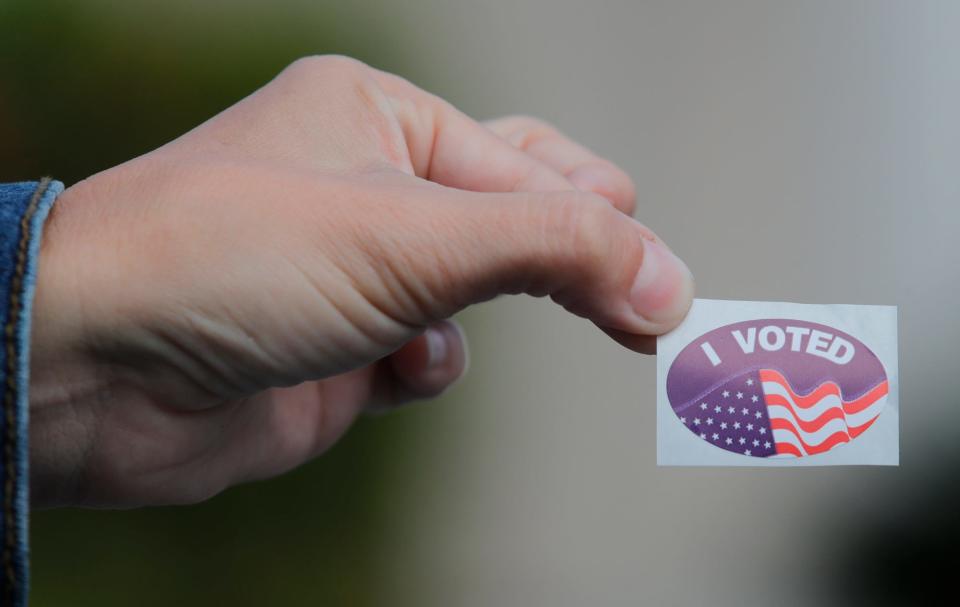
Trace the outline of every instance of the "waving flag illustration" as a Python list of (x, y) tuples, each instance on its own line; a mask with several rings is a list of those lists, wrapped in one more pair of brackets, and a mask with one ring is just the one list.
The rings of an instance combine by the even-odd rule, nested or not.
[(842, 443), (848, 442), (869, 428), (879, 415), (885, 405), (888, 387), (886, 379), (857, 399), (843, 401), (841, 388), (831, 380), (823, 383), (807, 395), (799, 395), (794, 392), (786, 378), (775, 370), (761, 370), (759, 375), (764, 393), (769, 419), (777, 453), (799, 456), (825, 452)]
[(719, 448), (753, 457), (805, 457), (827, 452), (853, 440), (868, 430), (884, 410), (888, 392), (888, 383), (882, 364), (873, 352), (853, 336), (826, 325), (787, 319), (767, 319), (738, 323), (713, 330), (699, 337), (682, 350), (670, 368), (667, 378), (667, 392), (670, 403), (680, 422), (701, 439)]

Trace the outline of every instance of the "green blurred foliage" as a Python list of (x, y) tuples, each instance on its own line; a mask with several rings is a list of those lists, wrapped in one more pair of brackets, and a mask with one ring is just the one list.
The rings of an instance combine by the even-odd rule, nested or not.
[[(46, 173), (69, 183), (153, 149), (187, 130), (261, 86), (293, 59), (308, 54), (333, 52), (351, 55), (394, 71), (403, 71), (403, 56), (390, 46), (388, 32), (377, 31), (357, 4), (305, 2), (196, 2), (2, 1), (0, 11), (0, 181), (34, 179)], [(238, 487), (202, 505), (117, 512), (61, 510), (34, 513), (32, 524), (33, 605), (259, 605), (372, 604), (377, 577), (377, 554), (388, 515), (392, 465), (417, 431), (419, 416), (398, 416), (360, 423), (329, 455), (279, 479)]]

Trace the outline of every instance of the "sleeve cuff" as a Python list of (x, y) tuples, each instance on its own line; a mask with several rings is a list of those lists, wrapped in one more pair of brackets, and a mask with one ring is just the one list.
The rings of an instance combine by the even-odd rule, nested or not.
[(55, 200), (64, 188), (62, 183), (46, 178), (38, 182), (0, 184), (0, 317), (3, 323), (3, 346), (0, 350), (0, 374), (2, 378), (2, 413), (0, 417), (0, 504), (3, 510), (0, 520), (0, 604), (24, 607), (27, 601), (29, 577), (28, 563), (29, 469), (28, 399), (30, 346), (30, 322), (38, 257), (44, 222)]

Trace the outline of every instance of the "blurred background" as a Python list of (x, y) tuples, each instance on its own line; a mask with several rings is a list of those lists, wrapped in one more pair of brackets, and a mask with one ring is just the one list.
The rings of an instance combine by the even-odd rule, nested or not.
[(543, 300), (502, 298), (461, 315), (473, 346), (471, 375), (439, 400), (361, 423), (329, 455), (281, 478), (236, 488), (202, 505), (121, 512), (66, 510), (36, 512), (32, 521), (33, 605), (582, 605), (949, 605), (960, 537), (958, 320), (960, 187), (960, 2), (578, 1), (567, 0), (271, 1), (142, 2), (5, 0), (0, 5), (0, 182), (54, 175), (68, 184), (167, 142), (261, 85), (297, 56), (341, 52), (405, 76), (481, 119), (520, 111), (547, 119), (627, 169), (638, 181), (638, 217), (660, 233), (690, 263), (702, 297), (900, 305), (902, 465), (896, 468), (747, 469), (659, 469), (655, 466), (654, 359), (630, 353)]

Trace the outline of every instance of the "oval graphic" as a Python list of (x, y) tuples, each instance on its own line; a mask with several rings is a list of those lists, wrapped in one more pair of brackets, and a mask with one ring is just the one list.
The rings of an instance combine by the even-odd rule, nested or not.
[(736, 453), (754, 457), (802, 457), (826, 452), (856, 438), (871, 426), (885, 407), (888, 385), (883, 365), (874, 353), (855, 337), (826, 325), (791, 319), (762, 319), (735, 323), (709, 331), (689, 343), (672, 363), (667, 376), (667, 396), (676, 415), (689, 430), (710, 444)]

